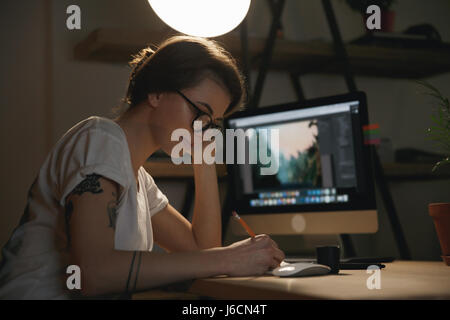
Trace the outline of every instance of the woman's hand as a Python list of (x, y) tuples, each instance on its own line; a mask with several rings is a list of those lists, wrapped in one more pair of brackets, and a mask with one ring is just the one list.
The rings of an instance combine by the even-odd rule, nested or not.
[(254, 238), (249, 238), (232, 244), (225, 248), (226, 252), (225, 257), (225, 262), (228, 276), (244, 276), (261, 275), (270, 270), (278, 267), (285, 257), (284, 253), (279, 249), (277, 244), (267, 235), (263, 234), (257, 236)]

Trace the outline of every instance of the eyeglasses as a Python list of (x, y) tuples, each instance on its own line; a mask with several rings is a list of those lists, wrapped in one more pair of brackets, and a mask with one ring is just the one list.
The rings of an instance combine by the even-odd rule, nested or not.
[(223, 124), (222, 120), (216, 120), (216, 122), (213, 121), (212, 116), (208, 113), (202, 110), (182, 93), (180, 91), (176, 90), (177, 93), (196, 111), (196, 115), (191, 124), (194, 129), (194, 122), (197, 121), (202, 121), (202, 131), (212, 128), (219, 129), (217, 130), (223, 131)]

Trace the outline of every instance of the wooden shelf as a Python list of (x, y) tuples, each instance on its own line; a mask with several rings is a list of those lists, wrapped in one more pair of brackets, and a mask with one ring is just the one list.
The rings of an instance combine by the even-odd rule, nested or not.
[(445, 165), (440, 168), (438, 168), (436, 172), (432, 172), (433, 164), (397, 163), (384, 163), (383, 166), (384, 172), (387, 178), (393, 180), (417, 180), (440, 179), (450, 179), (450, 166), (445, 166)]
[[(387, 178), (391, 180), (417, 180), (440, 179), (450, 179), (450, 166), (439, 168), (437, 173), (432, 173), (431, 170), (433, 166), (432, 164), (419, 164), (397, 163), (387, 163), (383, 165), (384, 172)], [(144, 167), (154, 178), (193, 178), (193, 172), (192, 165), (185, 164), (175, 165), (169, 160), (152, 160), (145, 163)], [(227, 175), (226, 165), (222, 164), (217, 164), (216, 168), (219, 179)]]
[[(170, 159), (168, 160), (154, 160), (148, 161), (144, 164), (144, 168), (148, 171), (151, 176), (155, 178), (192, 178), (194, 175), (192, 165), (187, 164), (183, 164), (177, 165), (173, 164)], [(216, 167), (217, 174), (219, 178), (227, 176), (226, 165), (217, 164)]]
[[(374, 47), (350, 44), (346, 47), (353, 70), (357, 75), (378, 76), (397, 78), (420, 78), (450, 71), (450, 49), (409, 49)], [(77, 44), (74, 50), (75, 58), (81, 60), (86, 60), (119, 63), (125, 63), (130, 60), (131, 56), (147, 45), (156, 44), (171, 34), (168, 33), (142, 30), (102, 28), (90, 33), (87, 38)], [(342, 63), (336, 60), (332, 44), (321, 41), (296, 42), (282, 39), (278, 39), (275, 45), (271, 68), (304, 74), (311, 73), (342, 73)], [(235, 34), (229, 34), (214, 39), (220, 42), (238, 59), (240, 55), (240, 37)], [(258, 67), (258, 63), (265, 44), (265, 38), (249, 38), (249, 50), (252, 62), (252, 67)]]

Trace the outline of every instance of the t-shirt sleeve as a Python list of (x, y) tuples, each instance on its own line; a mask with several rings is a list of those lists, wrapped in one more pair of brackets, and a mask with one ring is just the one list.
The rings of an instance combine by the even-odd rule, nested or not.
[(150, 174), (144, 169), (145, 174), (146, 178), (146, 190), (149, 207), (151, 217), (166, 207), (169, 203), (167, 197), (161, 191), (157, 186)]
[(124, 146), (120, 139), (104, 130), (97, 128), (90, 128), (71, 138), (57, 156), (55, 161), (58, 183), (58, 202), (64, 207), (66, 198), (80, 182), (82, 182), (89, 174), (96, 174), (113, 181), (125, 188), (129, 183), (126, 175), (122, 157), (124, 153)]

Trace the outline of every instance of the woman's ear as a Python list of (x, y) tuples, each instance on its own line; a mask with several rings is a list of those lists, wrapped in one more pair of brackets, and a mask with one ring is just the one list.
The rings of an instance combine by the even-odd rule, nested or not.
[(161, 100), (163, 95), (163, 93), (149, 93), (147, 97), (147, 101), (150, 108), (156, 108), (161, 104)]

